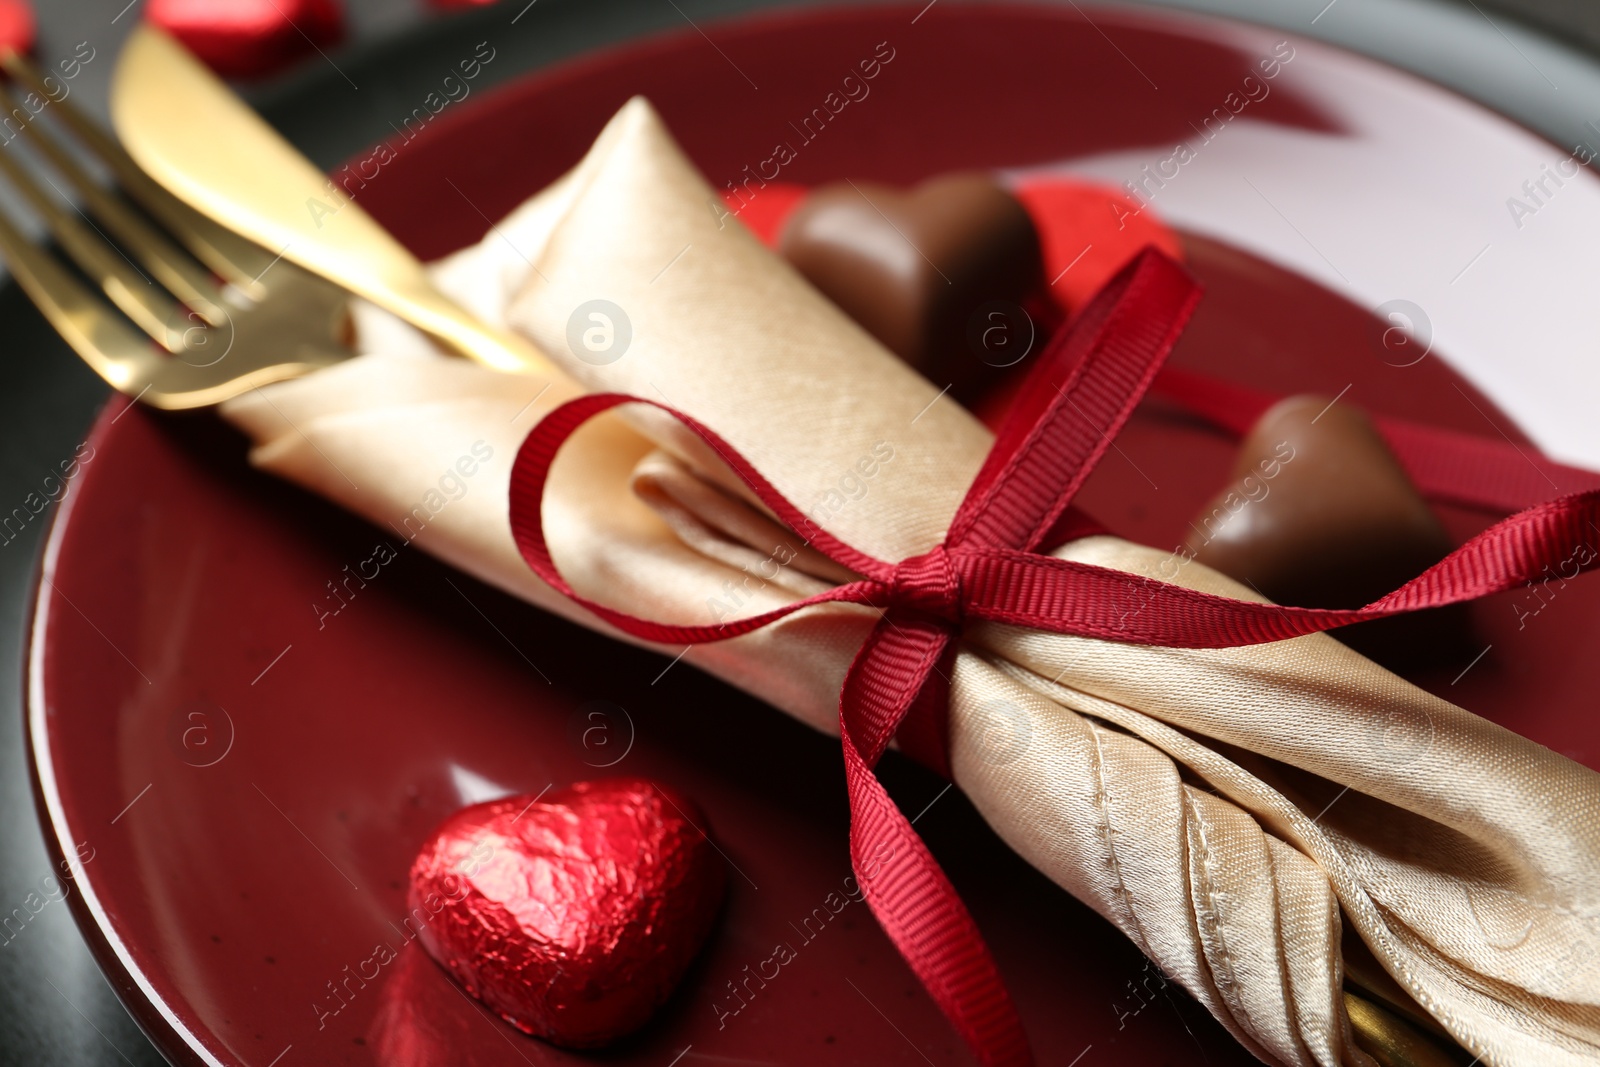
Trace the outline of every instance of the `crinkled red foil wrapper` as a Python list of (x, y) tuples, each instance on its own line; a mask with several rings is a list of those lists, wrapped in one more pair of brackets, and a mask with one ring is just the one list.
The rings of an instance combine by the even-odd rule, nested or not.
[(667, 998), (710, 932), (725, 890), (726, 873), (721, 858), (700, 828), (706, 823), (687, 796), (640, 778), (581, 783), (539, 798), (511, 797), (469, 807), (449, 818), (423, 846), (411, 870), (408, 923), (418, 928), (422, 945), (470, 993), (521, 1030), (568, 1048), (605, 1046), (642, 1025)]

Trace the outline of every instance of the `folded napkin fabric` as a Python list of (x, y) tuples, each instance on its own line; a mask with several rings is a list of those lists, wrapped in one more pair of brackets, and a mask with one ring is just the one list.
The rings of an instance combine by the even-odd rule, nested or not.
[[(1341, 939), (1357, 936), (1401, 990), (1486, 1065), (1600, 1065), (1600, 775), (1406, 683), (1323, 634), (1231, 650), (1168, 650), (978, 624), (969, 627), (953, 666), (949, 735), (955, 779), (998, 833), (1027, 860), (1115, 924), (1267, 1063), (1366, 1066), (1344, 1011)], [(511, 541), (506, 502), (510, 464), (529, 427), (560, 403), (583, 392), (611, 391), (658, 399), (710, 426), (821, 527), (878, 559), (904, 559), (935, 546), (990, 448), (989, 431), (879, 346), (742, 228), (718, 219), (716, 195), (683, 157), (648, 103), (624, 106), (579, 165), (469, 248), (435, 267), (441, 283), (481, 315), (527, 333), (561, 368), (560, 375), (511, 377), (449, 359), (375, 311), (362, 312), (364, 357), (230, 402), (224, 414), (252, 436), (256, 463), (414, 538), (419, 547), (530, 602), (606, 632), (609, 628), (534, 578)], [(560, 571), (580, 594), (642, 618), (703, 625), (780, 606), (850, 577), (765, 513), (703, 444), (661, 413), (632, 406), (586, 424), (557, 459), (544, 507), (545, 528)], [(822, 730), (837, 734), (839, 684), (876, 615), (856, 606), (812, 607), (748, 635), (696, 648), (685, 658)], [(1196, 562), (1173, 571), (1168, 553), (1097, 535), (1069, 543), (1055, 554), (1241, 599), (1260, 598)], [(416, 519), (418, 500), (473, 446), (487, 453), (465, 493)], [(593, 322), (627, 344), (599, 357), (580, 340)]]

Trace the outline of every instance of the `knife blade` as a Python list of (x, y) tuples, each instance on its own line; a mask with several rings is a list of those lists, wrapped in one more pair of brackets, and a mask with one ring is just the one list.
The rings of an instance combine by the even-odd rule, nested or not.
[(130, 155), (160, 184), (215, 221), (381, 307), (466, 356), (502, 371), (555, 374), (552, 363), (526, 339), (482, 322), (438, 289), (420, 262), (358, 204), (343, 197), (331, 211), (329, 179), (171, 36), (143, 23), (130, 36), (113, 75), (111, 101), (113, 127)]

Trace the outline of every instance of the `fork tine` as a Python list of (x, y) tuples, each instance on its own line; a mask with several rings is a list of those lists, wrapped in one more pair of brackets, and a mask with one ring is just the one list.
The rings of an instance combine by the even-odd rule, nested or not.
[[(285, 265), (266, 286), (259, 279), (280, 258), (212, 222), (162, 189), (82, 113), (52, 97), (54, 119), (34, 129), (31, 121), (43, 107), (30, 100), (13, 112), (40, 151), (58, 165), (93, 209), (96, 188), (113, 204), (101, 220), (139, 253), (149, 253), (148, 233), (157, 233), (156, 254), (164, 265), (185, 262), (174, 241), (231, 284), (216, 295), (225, 299), (220, 324), (209, 325), (144, 276), (88, 215), (69, 209), (45, 193), (25, 158), (0, 146), (0, 183), (10, 179), (56, 235), (62, 255), (26, 235), (6, 212), (0, 210), (0, 257), (28, 296), (86, 364), (120, 392), (159, 408), (182, 409), (213, 405), (271, 383), (298, 377), (351, 358), (347, 291), (325, 279)], [(81, 153), (66, 153), (51, 135), (66, 130), (111, 171), (121, 188), (99, 190)], [(0, 44), (0, 71), (48, 96), (42, 79), (19, 55)], [(71, 258), (128, 314), (122, 316), (68, 265)], [(207, 276), (201, 294), (215, 291), (214, 279)], [(133, 211), (128, 198), (145, 207), (149, 217)], [(191, 325), (174, 322), (179, 312), (190, 315)], [(13, 103), (10, 95), (0, 97), (0, 107)], [(135, 324), (161, 342), (154, 344)]]
[(137, 385), (145, 377), (138, 371), (160, 357), (144, 337), (128, 327), (48, 252), (21, 234), (4, 214), (0, 212), (0, 254), (18, 283), (55, 329), (90, 367), (112, 386), (129, 395), (144, 387)]
[[(54, 137), (31, 120), (21, 125), (32, 143), (65, 178), (89, 209), (156, 280), (211, 325), (221, 325), (228, 317), (220, 303), (221, 295), (212, 281), (209, 272), (138, 215), (128, 209), (94, 180)], [(0, 109), (15, 115), (19, 110), (13, 97), (0, 85)]]
[(51, 199), (11, 152), (0, 150), (0, 170), (33, 206), (67, 254), (92, 278), (98, 282), (105, 293), (128, 317), (170, 351), (178, 351), (171, 335), (183, 316), (178, 304), (141, 273), (83, 216), (70, 214)]
[(59, 101), (51, 97), (37, 69), (16, 50), (0, 48), (0, 69), (37, 94), (52, 101), (50, 110), (81, 144), (104, 163), (127, 194), (166, 227), (175, 238), (209, 268), (253, 299), (260, 300), (265, 290), (259, 279), (277, 261), (273, 253), (234, 234), (175, 197), (144, 172), (119, 144), (65, 98)]
[(285, 360), (249, 361), (246, 366), (218, 373), (228, 350), (216, 357), (204, 356), (192, 346), (176, 356), (165, 355), (145, 337), (133, 329), (45, 249), (28, 239), (0, 211), (0, 257), (29, 298), (84, 362), (119, 392), (161, 409), (178, 410), (213, 405), (262, 385), (294, 377), (344, 359), (349, 353), (300, 344), (297, 356)]

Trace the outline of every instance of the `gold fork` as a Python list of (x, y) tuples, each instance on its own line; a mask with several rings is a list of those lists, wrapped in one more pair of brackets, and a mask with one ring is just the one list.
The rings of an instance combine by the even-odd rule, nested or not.
[[(175, 409), (212, 405), (270, 382), (296, 377), (351, 357), (346, 290), (271, 253), (193, 209), (155, 182), (116, 142), (72, 105), (53, 101), (46, 106), (164, 232), (95, 182), (57, 140), (29, 120), (23, 128), (32, 146), (60, 173), (89, 209), (78, 217), (52, 200), (5, 146), (0, 146), (0, 170), (35, 208), (67, 255), (143, 333), (131, 328), (53, 255), (22, 235), (0, 212), (0, 253), (27, 294), (85, 361), (116, 389), (157, 407)], [(1370, 998), (1345, 993), (1349, 1017), (1360, 1044), (1382, 1067), (1449, 1067), (1457, 1061), (1435, 1043), (1443, 1034), (1428, 1035)], [(0, 69), (43, 99), (51, 99), (37, 71), (15, 51), (0, 52)], [(24, 115), (9, 93), (0, 86), (0, 115)], [(496, 365), (477, 345), (457, 345), (462, 352)], [(147, 34), (146, 47), (172, 47)], [(109, 229), (116, 245), (91, 219)]]
[[(0, 147), (0, 172), (38, 215), (66, 257), (105, 294), (102, 300), (61, 258), (27, 237), (0, 211), (0, 255), (26, 294), (84, 361), (118, 391), (157, 407), (176, 410), (214, 404), (272, 382), (299, 376), (354, 356), (346, 291), (230, 231), (191, 208), (153, 181), (111, 137), (69, 102), (52, 100), (37, 70), (16, 51), (3, 52), (0, 66), (17, 87), (46, 102), (40, 109), (22, 108), (9, 90), (0, 85), (0, 114), (29, 118), (22, 126), (23, 136)], [(112, 175), (121, 195), (100, 185), (39, 119), (47, 114)], [(22, 164), (14, 147), (25, 142), (68, 188)], [(69, 191), (83, 203), (83, 209), (67, 206)]]

